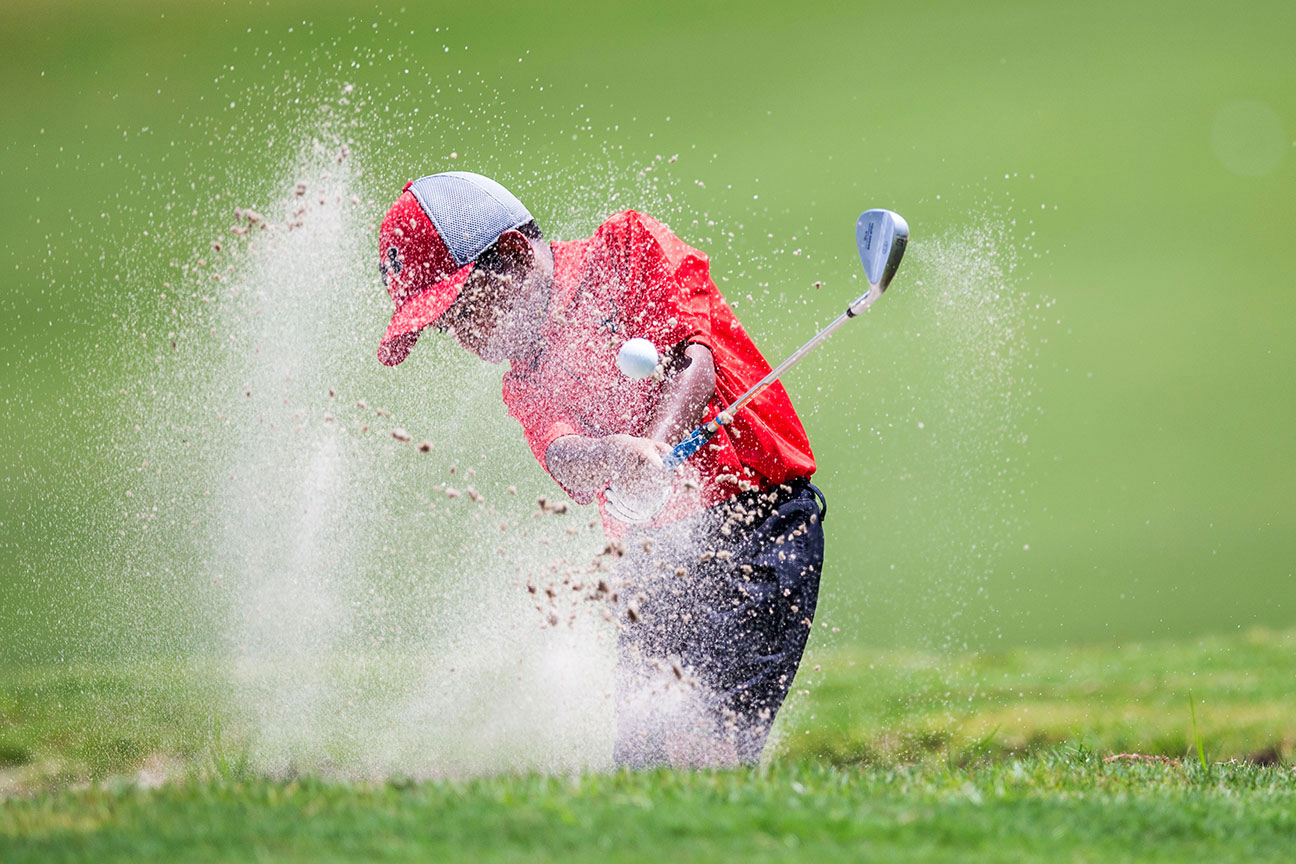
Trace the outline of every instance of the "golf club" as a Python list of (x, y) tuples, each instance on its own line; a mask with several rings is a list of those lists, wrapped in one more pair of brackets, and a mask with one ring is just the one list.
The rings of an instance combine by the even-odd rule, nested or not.
[(849, 305), (844, 312), (707, 423), (696, 428), (677, 444), (663, 460), (666, 466), (673, 469), (683, 463), (709, 441), (722, 426), (732, 422), (734, 415), (785, 372), (802, 359), (847, 321), (861, 314), (882, 296), (897, 272), (908, 241), (909, 231), (906, 221), (897, 213), (884, 209), (871, 209), (860, 215), (856, 227), (857, 246), (870, 289)]

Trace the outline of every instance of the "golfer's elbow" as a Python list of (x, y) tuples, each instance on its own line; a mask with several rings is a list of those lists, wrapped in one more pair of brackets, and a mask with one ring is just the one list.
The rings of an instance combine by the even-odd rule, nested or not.
[(688, 364), (680, 374), (687, 377), (689, 396), (698, 402), (698, 410), (703, 412), (715, 394), (716, 388), (716, 378), (713, 354), (707, 346), (696, 343), (689, 343), (684, 352)]

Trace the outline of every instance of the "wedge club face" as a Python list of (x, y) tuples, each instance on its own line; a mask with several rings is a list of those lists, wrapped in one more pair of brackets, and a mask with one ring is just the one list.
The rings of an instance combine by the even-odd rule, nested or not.
[(897, 213), (884, 209), (873, 209), (865, 212), (858, 219), (856, 228), (857, 246), (871, 291), (880, 294), (886, 290), (897, 271), (906, 248), (909, 232), (907, 222)]

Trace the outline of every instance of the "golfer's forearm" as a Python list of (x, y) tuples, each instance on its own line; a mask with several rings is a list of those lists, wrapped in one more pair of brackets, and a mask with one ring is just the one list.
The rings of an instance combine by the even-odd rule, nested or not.
[(578, 493), (593, 492), (606, 487), (613, 473), (610, 461), (608, 444), (605, 439), (575, 435), (567, 435), (554, 440), (547, 449), (545, 455), (545, 466), (553, 478), (566, 488)]
[(678, 369), (663, 382), (659, 400), (645, 437), (673, 445), (704, 420), (707, 408), (715, 392), (715, 368), (711, 350), (703, 345), (692, 343), (687, 345), (678, 362)]

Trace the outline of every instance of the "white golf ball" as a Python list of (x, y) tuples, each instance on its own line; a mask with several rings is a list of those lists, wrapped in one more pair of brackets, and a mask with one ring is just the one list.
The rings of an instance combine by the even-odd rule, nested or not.
[(645, 379), (653, 374), (659, 362), (658, 352), (651, 342), (643, 338), (633, 338), (626, 341), (619, 350), (616, 362), (620, 371), (627, 376), (634, 379)]

